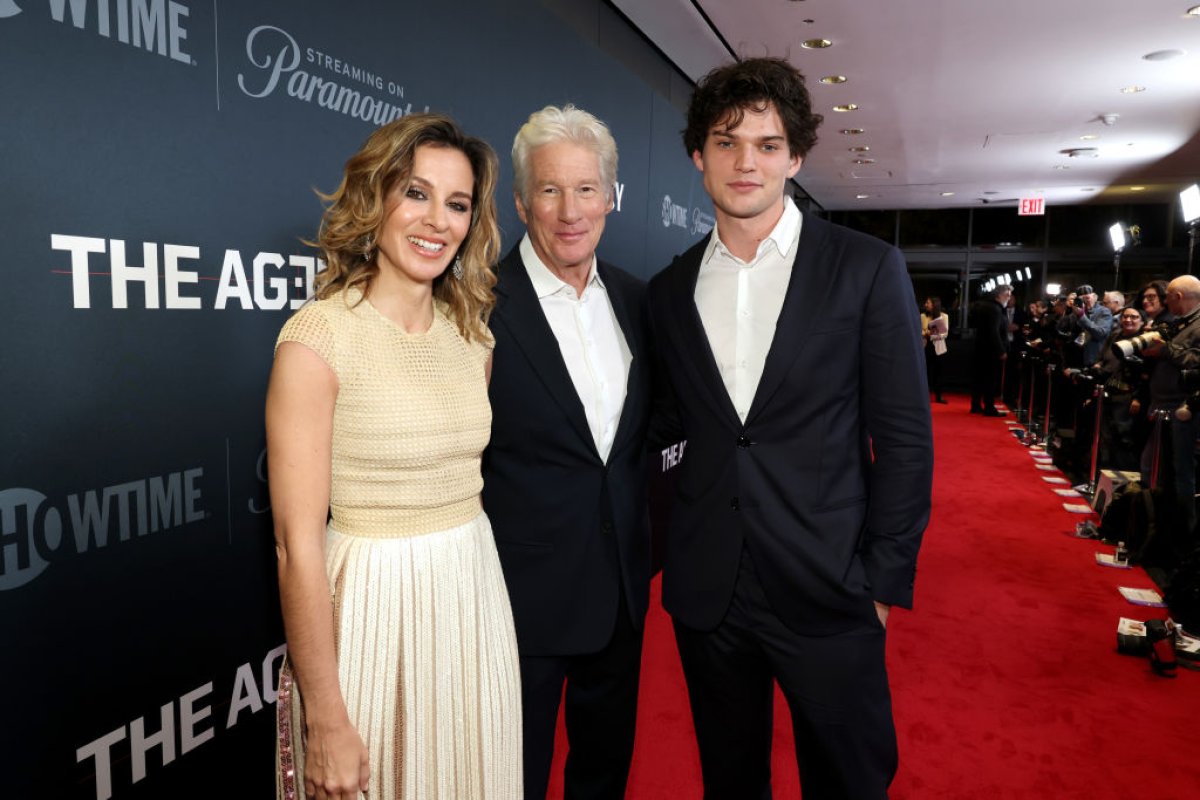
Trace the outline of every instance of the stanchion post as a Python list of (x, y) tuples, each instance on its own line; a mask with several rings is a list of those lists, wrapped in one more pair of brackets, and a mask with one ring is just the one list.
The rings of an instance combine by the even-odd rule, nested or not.
[(1094, 498), (1098, 483), (1098, 460), (1103, 402), (1105, 392), (1103, 384), (1097, 383), (1093, 393), (1096, 406), (1090, 467), (1089, 472), (1089, 480), (1087, 484), (1087, 494)]
[(1152, 413), (1153, 421), (1150, 474), (1150, 484), (1148, 488), (1157, 488), (1160, 464), (1160, 459), (1162, 443), (1162, 433), (1164, 422), (1169, 416), (1170, 412), (1164, 408)]
[(1040, 443), (1045, 446), (1049, 441), (1049, 434), (1050, 426), (1049, 424), (1052, 392), (1053, 384), (1052, 377), (1055, 365), (1052, 363), (1047, 363), (1045, 368), (1046, 382), (1046, 399)]
[(1015, 411), (1016, 420), (1021, 423), (1025, 423), (1026, 416), (1024, 412), (1023, 403), (1024, 387), (1028, 356), (1027, 351), (1022, 351), (1019, 355), (1020, 362), (1018, 366), (1019, 375), (1018, 380), (1017, 407)]

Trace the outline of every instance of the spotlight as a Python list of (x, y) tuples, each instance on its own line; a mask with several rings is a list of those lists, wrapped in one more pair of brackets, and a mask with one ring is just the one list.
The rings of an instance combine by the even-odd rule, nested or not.
[(1046, 295), (1051, 296), (1056, 296), (1060, 293), (1061, 289), (1061, 284), (1057, 283), (1047, 283), (1045, 289)]
[(1192, 184), (1191, 186), (1181, 191), (1179, 195), (1184, 222), (1189, 225), (1200, 221), (1200, 185)]
[(1031, 280), (1031, 268), (1027, 266), (1025, 269), (1025, 276), (1027, 280)]
[(1119, 223), (1115, 223), (1109, 227), (1108, 231), (1113, 250), (1118, 253), (1124, 249), (1126, 245), (1125, 230), (1124, 226)]

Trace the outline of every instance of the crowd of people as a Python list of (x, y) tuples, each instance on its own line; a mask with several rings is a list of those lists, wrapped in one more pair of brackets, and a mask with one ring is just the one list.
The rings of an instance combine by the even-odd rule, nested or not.
[[(801, 75), (783, 59), (753, 58), (715, 69), (692, 94), (683, 142), (715, 207), (716, 227), (647, 283), (596, 257), (617, 178), (617, 146), (605, 123), (579, 108), (549, 106), (531, 115), (513, 142), (514, 204), (527, 233), (502, 260), (495, 211), (497, 157), (441, 114), (411, 114), (377, 129), (347, 164), (341, 185), (331, 194), (316, 242), (329, 267), (318, 276), (316, 296), (287, 322), (279, 337), (267, 398), (267, 440), (281, 604), (288, 651), (278, 687), (278, 798), (545, 798), (561, 704), (569, 746), (563, 778), (566, 797), (623, 798), (632, 756), (643, 630), (651, 571), (645, 456), (674, 442), (688, 441), (672, 494), (663, 561), (663, 604), (672, 617), (690, 700), (706, 798), (769, 797), (775, 683), (789, 703), (803, 793), (816, 798), (885, 798), (898, 764), (885, 657), (885, 630), (892, 606), (911, 606), (916, 558), (931, 506), (932, 435), (916, 309), (902, 254), (892, 245), (801, 212), (786, 193), (821, 125)], [(931, 308), (932, 347), (945, 343), (946, 319)]]
[[(1161, 508), (1156, 541), (1145, 553), (1146, 564), (1164, 569), (1166, 575), (1197, 546), (1196, 477), (1197, 414), (1200, 401), (1200, 279), (1186, 274), (1169, 281), (1152, 280), (1131, 294), (1108, 290), (1101, 298), (1091, 285), (1081, 285), (1068, 294), (1036, 299), (1017, 309), (1011, 285), (1000, 285), (970, 308), (974, 337), (971, 412), (995, 417), (1019, 412), (1028, 429), (1050, 444), (1058, 464), (1093, 486), (1101, 469), (1137, 472), (1139, 489), (1156, 489)], [(995, 398), (1001, 397), (1008, 411), (997, 410)]]

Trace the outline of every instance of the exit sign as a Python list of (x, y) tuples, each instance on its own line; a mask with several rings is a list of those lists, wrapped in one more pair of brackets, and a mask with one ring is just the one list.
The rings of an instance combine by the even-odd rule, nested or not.
[(1019, 206), (1019, 215), (1045, 215), (1044, 197), (1033, 197), (1031, 198), (1021, 198)]

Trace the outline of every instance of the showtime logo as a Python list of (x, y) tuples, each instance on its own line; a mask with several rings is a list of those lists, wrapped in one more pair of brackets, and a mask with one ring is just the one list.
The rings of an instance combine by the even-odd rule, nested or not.
[(662, 220), (663, 226), (668, 228), (672, 226), (683, 228), (687, 228), (688, 207), (673, 203), (669, 195), (664, 195), (662, 206)]
[[(195, 62), (183, 48), (188, 36), (185, 21), (189, 15), (189, 8), (182, 3), (165, 0), (96, 0), (95, 4), (84, 0), (48, 0), (48, 9), (52, 20), (59, 23), (69, 23), (78, 30), (90, 29), (103, 38), (112, 39), (115, 33), (116, 40), (132, 47), (193, 66)], [(21, 13), (23, 9), (13, 0), (0, 0), (0, 18), (9, 18)]]
[(132, 539), (181, 527), (205, 518), (198, 481), (203, 477), (203, 468), (195, 468), (68, 495), (62, 504), (51, 504), (45, 494), (30, 488), (12, 488), (0, 491), (0, 591), (19, 587), (37, 578), (52, 562), (81, 555)]

